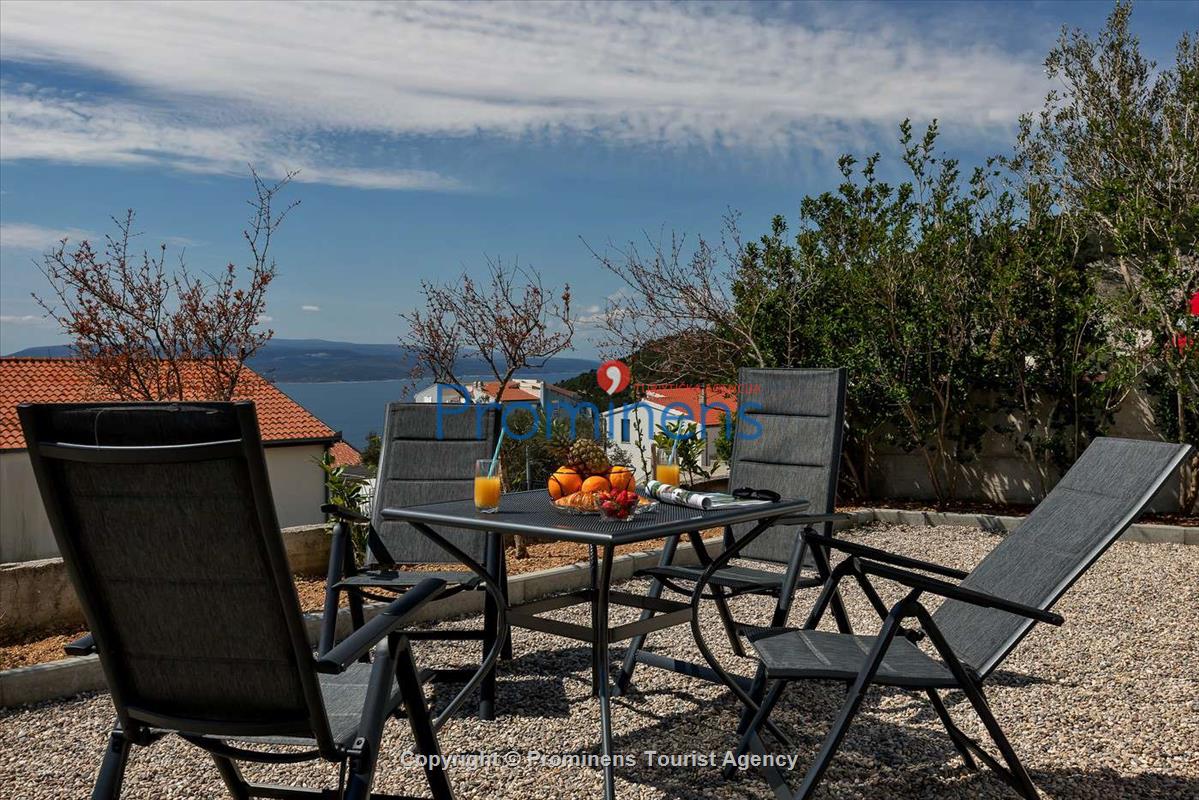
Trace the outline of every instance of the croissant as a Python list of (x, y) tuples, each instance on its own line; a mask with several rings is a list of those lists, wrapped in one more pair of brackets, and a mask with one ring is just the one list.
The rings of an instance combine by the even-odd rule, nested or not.
[(585, 511), (594, 511), (598, 509), (598, 499), (596, 493), (586, 492), (577, 492), (554, 501), (557, 505)]

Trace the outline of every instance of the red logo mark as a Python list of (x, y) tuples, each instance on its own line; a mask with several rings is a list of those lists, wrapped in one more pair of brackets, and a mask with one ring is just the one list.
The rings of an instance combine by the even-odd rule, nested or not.
[(630, 371), (627, 365), (619, 360), (610, 360), (601, 364), (597, 370), (597, 378), (600, 388), (611, 396), (621, 391), (628, 386), (630, 379)]

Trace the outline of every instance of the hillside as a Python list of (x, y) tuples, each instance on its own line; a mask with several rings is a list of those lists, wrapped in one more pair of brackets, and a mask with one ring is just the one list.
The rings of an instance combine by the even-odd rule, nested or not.
[[(409, 351), (395, 344), (367, 344), (310, 339), (287, 339), (275, 338), (248, 362), (251, 367), (268, 378), (281, 382), (322, 382), (403, 379), (409, 377), (414, 361)], [(522, 370), (521, 375), (533, 377), (543, 372), (565, 372), (594, 370), (594, 360), (562, 357), (551, 359), (543, 368)], [(28, 348), (9, 355), (23, 357), (66, 357), (72, 353), (66, 344)], [(458, 367), (461, 374), (485, 374), (489, 369), (477, 359), (464, 358)]]

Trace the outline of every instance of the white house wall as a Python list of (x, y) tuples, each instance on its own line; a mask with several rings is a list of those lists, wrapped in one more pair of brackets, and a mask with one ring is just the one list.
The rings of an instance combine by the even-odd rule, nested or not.
[(27, 453), (23, 451), (0, 453), (0, 563), (56, 557), (58, 553)]
[[(50, 558), (59, 556), (26, 451), (0, 453), (0, 563)], [(266, 461), (279, 523), (283, 527), (323, 522), (320, 506), (325, 500), (323, 474), (313, 460), (324, 452), (321, 445), (266, 447)]]

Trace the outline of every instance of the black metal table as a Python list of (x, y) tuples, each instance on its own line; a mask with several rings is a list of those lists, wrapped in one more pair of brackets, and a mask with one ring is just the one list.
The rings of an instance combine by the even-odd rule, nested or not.
[[(630, 521), (607, 521), (598, 516), (567, 515), (553, 508), (545, 491), (531, 491), (503, 495), (499, 513), (486, 514), (476, 511), (472, 500), (458, 501), (382, 510), (383, 518), (405, 521), (454, 555), (489, 584), (489, 592), (494, 598), (499, 592), (490, 573), (437, 532), (435, 526), (523, 535), (534, 538), (584, 543), (591, 548), (591, 587), (507, 609), (507, 623), (590, 643), (592, 648), (593, 695), (599, 699), (606, 799), (615, 798), (612, 758), (610, 659), (608, 644), (691, 621), (691, 606), (687, 603), (611, 590), (612, 566), (615, 547), (685, 533), (699, 552), (703, 552), (701, 530), (743, 523), (756, 523), (753, 532), (770, 527), (780, 518), (801, 513), (810, 505), (806, 498), (707, 511), (665, 504)], [(591, 606), (590, 627), (545, 618), (538, 615), (585, 602)], [(609, 625), (609, 609), (612, 604), (639, 608), (644, 612), (641, 619), (613, 627)]]

